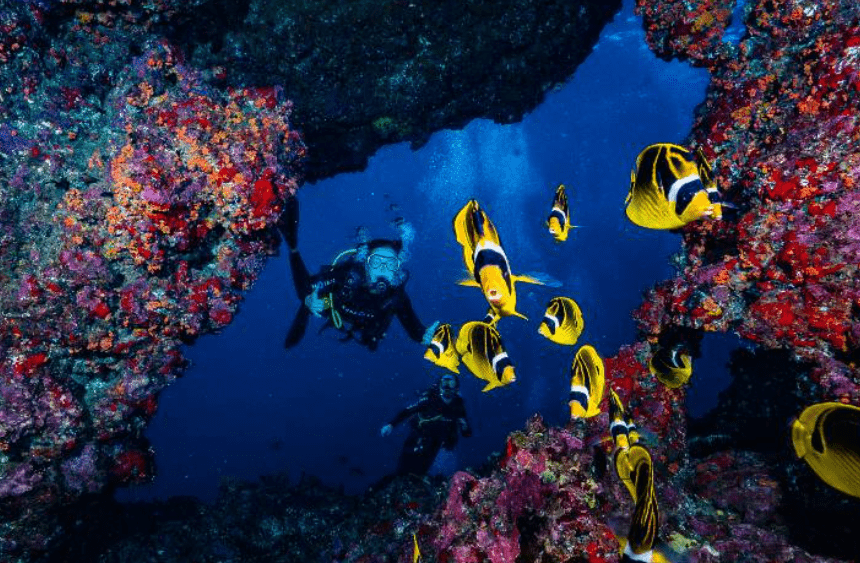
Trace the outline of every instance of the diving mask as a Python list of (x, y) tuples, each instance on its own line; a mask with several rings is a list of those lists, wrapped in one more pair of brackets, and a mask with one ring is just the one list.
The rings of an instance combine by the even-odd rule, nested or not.
[(445, 399), (450, 400), (457, 393), (459, 386), (457, 380), (453, 377), (447, 376), (443, 377), (439, 383), (440, 394), (444, 400)]
[(387, 271), (395, 272), (400, 269), (401, 265), (400, 259), (394, 256), (385, 255), (377, 253), (372, 253), (367, 260), (367, 266), (372, 269), (381, 270), (389, 270)]

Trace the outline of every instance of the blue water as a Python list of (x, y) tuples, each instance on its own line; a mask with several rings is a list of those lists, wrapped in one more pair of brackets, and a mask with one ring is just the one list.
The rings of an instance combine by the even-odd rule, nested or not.
[[(531, 319), (504, 318), (498, 326), (519, 375), (516, 384), (482, 395), (483, 383), (462, 370), (462, 390), (475, 435), (461, 441), (454, 453), (436, 461), (442, 472), (481, 464), (488, 454), (502, 448), (504, 437), (537, 411), (552, 423), (563, 423), (568, 415), (569, 366), (574, 350), (550, 343), (535, 332), (548, 300), (557, 294), (573, 297), (582, 307), (586, 327), (579, 343), (590, 343), (607, 356), (636, 337), (630, 314), (652, 283), (674, 275), (667, 258), (679, 249), (679, 235), (636, 228), (625, 219), (623, 208), (631, 167), (639, 150), (654, 142), (681, 142), (690, 130), (694, 107), (703, 100), (708, 77), (704, 70), (657, 60), (646, 47), (640, 21), (627, 1), (624, 9), (605, 30), (592, 56), (578, 69), (574, 77), (520, 123), (502, 126), (478, 119), (462, 130), (439, 132), (418, 152), (402, 144), (381, 149), (363, 173), (347, 174), (302, 188), (299, 247), (312, 272), (350, 246), (356, 227), (366, 226), (373, 237), (394, 237), (389, 221), (403, 215), (417, 230), (407, 288), (418, 314), (427, 325), (436, 319), (456, 325), (483, 317), (487, 306), (479, 291), (454, 285), (464, 275), (461, 250), (455, 242), (450, 220), (468, 198), (477, 198), (498, 227), (514, 273), (539, 272), (564, 284), (559, 288), (518, 285), (519, 309)], [(153, 484), (121, 492), (122, 499), (162, 498), (180, 493), (213, 499), (221, 477), (251, 478), (278, 471), (312, 474), (356, 492), (393, 470), (406, 431), (403, 426), (384, 440), (378, 430), (442, 372), (422, 358), (424, 347), (410, 340), (395, 320), (379, 350), (373, 354), (353, 343), (340, 344), (334, 330), (318, 335), (313, 321), (302, 344), (287, 352), (281, 345), (298, 303), (292, 287), (285, 252), (270, 261), (233, 322), (220, 334), (202, 338), (185, 352), (193, 363), (185, 376), (161, 394), (159, 410), (147, 433), (157, 453), (158, 476)], [(714, 363), (703, 357), (697, 365), (696, 413), (709, 407), (726, 381), (725, 357), (732, 341), (714, 342)], [(581, 225), (564, 245), (555, 245), (544, 225), (557, 184), (567, 184), (573, 223)]]

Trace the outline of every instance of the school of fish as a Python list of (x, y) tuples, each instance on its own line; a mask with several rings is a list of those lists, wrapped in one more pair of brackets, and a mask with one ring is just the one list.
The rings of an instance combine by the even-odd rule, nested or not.
[[(471, 277), (458, 283), (480, 289), (489, 306), (485, 319), (463, 323), (455, 340), (451, 324), (443, 324), (437, 329), (424, 357), (438, 366), (459, 373), (460, 360), (474, 376), (485, 382), (484, 393), (516, 382), (515, 366), (507, 353), (497, 327), (500, 318), (514, 316), (529, 320), (517, 310), (516, 283), (542, 284), (540, 280), (524, 275), (514, 275), (496, 227), (476, 200), (469, 200), (455, 216), (453, 226), (456, 240), (462, 247), (464, 264)], [(734, 209), (719, 193), (711, 166), (700, 149), (692, 150), (670, 143), (657, 143), (644, 148), (636, 158), (625, 204), (626, 217), (637, 226), (653, 229), (678, 229), (694, 221), (723, 219), (725, 210)], [(650, 453), (640, 441), (639, 430), (614, 389), (608, 389), (609, 438), (614, 445), (614, 470), (628, 491), (634, 506), (626, 534), (618, 533), (622, 562), (665, 562), (678, 559), (678, 554), (658, 542), (659, 512), (654, 484), (654, 471)], [(824, 482), (845, 494), (860, 498), (860, 407), (838, 403), (820, 403), (806, 408), (792, 424), (792, 441), (797, 457), (805, 460)], [(576, 351), (571, 365), (569, 403), (571, 419), (590, 418), (599, 415), (607, 384), (603, 360), (593, 346), (585, 344)], [(574, 347), (585, 327), (580, 307), (571, 297), (559, 296), (551, 298), (537, 332), (554, 344)], [(687, 385), (693, 373), (693, 359), (684, 342), (672, 342), (667, 345), (655, 345), (648, 360), (649, 373), (670, 390)], [(556, 243), (566, 242), (572, 227), (565, 185), (561, 184), (556, 188), (545, 226)], [(417, 541), (414, 552), (417, 561)]]

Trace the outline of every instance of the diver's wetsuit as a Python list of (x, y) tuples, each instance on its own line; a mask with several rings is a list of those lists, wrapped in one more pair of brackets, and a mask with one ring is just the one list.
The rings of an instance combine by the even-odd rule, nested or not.
[(402, 284), (374, 294), (365, 284), (364, 265), (350, 260), (325, 268), (317, 274), (311, 277), (298, 251), (291, 251), (289, 257), (292, 274), (297, 296), (302, 302), (285, 341), (285, 347), (289, 348), (301, 341), (307, 326), (310, 313), (303, 300), (316, 288), (320, 299), (327, 299), (331, 304), (322, 312), (327, 321), (323, 328), (334, 326), (346, 334), (345, 340), (353, 338), (371, 350), (375, 350), (394, 316), (396, 315), (409, 336), (417, 342), (421, 342), (426, 329), (416, 314)]
[(404, 409), (393, 418), (389, 425), (396, 426), (411, 416), (411, 430), (404, 444), (398, 463), (396, 474), (400, 475), (409, 474), (424, 475), (429, 470), (441, 447), (450, 450), (454, 448), (458, 440), (458, 429), (464, 437), (472, 436), (462, 397), (455, 395), (447, 405), (439, 395), (438, 388), (433, 388), (423, 394), (417, 402)]

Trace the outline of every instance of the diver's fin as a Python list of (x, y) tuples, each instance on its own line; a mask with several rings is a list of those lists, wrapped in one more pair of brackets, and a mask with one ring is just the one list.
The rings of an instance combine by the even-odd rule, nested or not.
[(458, 285), (469, 287), (475, 287), (480, 288), (481, 286), (476, 280), (472, 279), (465, 279), (457, 282)]
[(284, 347), (287, 349), (291, 348), (301, 341), (305, 333), (308, 323), (310, 315), (310, 312), (308, 308), (302, 304), (297, 312), (284, 342)]
[(512, 281), (535, 284), (540, 285), (545, 285), (544, 282), (527, 275), (511, 275)]
[(296, 196), (292, 195), (286, 199), (283, 210), (277, 221), (277, 225), (287, 245), (291, 249), (297, 248), (297, 235), (299, 215), (298, 201)]

